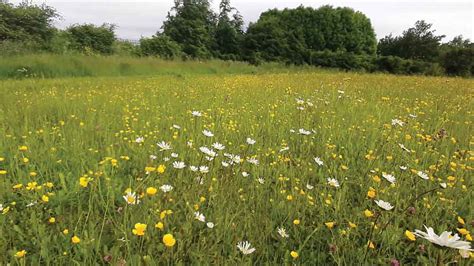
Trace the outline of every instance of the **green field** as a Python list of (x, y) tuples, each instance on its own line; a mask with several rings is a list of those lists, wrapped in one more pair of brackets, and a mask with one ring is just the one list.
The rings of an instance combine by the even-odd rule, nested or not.
[[(474, 230), (473, 185), (473, 103), (474, 81), (469, 79), (391, 76), (309, 70), (275, 71), (223, 71), (207, 75), (198, 65), (192, 73), (153, 75), (153, 70), (142, 76), (95, 77), (9, 80), (0, 81), (0, 242), (0, 264), (50, 265), (86, 265), (110, 263), (114, 265), (201, 264), (224, 264), (389, 265), (394, 258), (402, 264), (432, 265), (457, 261), (462, 265), (469, 265), (474, 260), (464, 257), (455, 249), (441, 248), (420, 237), (410, 240), (406, 231), (424, 230), (423, 225), (435, 228), (435, 232), (450, 231), (469, 241)], [(236, 246), (239, 241), (249, 241), (255, 251), (245, 256)], [(374, 200), (383, 200), (395, 206), (392, 210), (383, 210)], [(137, 196), (125, 201), (126, 194)], [(389, 183), (390, 174), (397, 180)]]

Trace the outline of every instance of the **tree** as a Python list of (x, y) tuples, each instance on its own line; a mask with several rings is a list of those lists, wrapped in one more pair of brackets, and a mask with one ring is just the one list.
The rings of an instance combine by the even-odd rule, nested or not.
[(165, 35), (161, 34), (162, 35), (155, 35), (150, 38), (144, 38), (140, 39), (140, 46), (141, 54), (147, 56), (158, 56), (165, 59), (171, 59), (179, 57), (182, 53), (181, 48), (178, 43), (174, 41), (169, 37)]
[(397, 56), (402, 58), (426, 61), (434, 61), (438, 58), (440, 43), (445, 36), (443, 35), (435, 35), (435, 30), (431, 30), (432, 25), (422, 20), (415, 22), (415, 26), (403, 32), (402, 36), (393, 37), (392, 35), (389, 35), (380, 40), (378, 47), (379, 54)]
[(164, 23), (163, 28), (163, 34), (168, 36), (174, 41), (180, 44), (183, 52), (188, 56), (194, 58), (208, 58), (211, 56), (211, 52), (216, 21), (215, 14), (211, 11), (209, 1), (205, 0), (175, 0), (175, 4), (171, 11), (168, 14), (167, 19)]
[(287, 9), (281, 10), (273, 9), (262, 13), (258, 21), (249, 25), (243, 45), (246, 55), (253, 57), (257, 56), (265, 60), (281, 60), (295, 64), (311, 63), (311, 53), (318, 51), (345, 52), (356, 54), (376, 54), (376, 41), (375, 34), (370, 21), (365, 15), (348, 8), (334, 8), (330, 6), (324, 6), (317, 9), (301, 6), (295, 9)]
[(469, 39), (465, 39), (461, 36), (457, 36), (447, 43), (441, 45), (440, 52), (440, 59), (441, 63), (445, 69), (446, 74), (460, 76), (468, 76), (474, 74), (474, 44)]
[(83, 52), (92, 52), (104, 54), (109, 54), (113, 53), (113, 45), (116, 39), (115, 32), (115, 26), (110, 24), (104, 24), (100, 26), (96, 26), (92, 24), (88, 24), (78, 25), (77, 24), (69, 27), (67, 31), (70, 37), (70, 47), (71, 49)]
[[(244, 32), (243, 31), (243, 21), (242, 17), (238, 11), (234, 8), (230, 6), (230, 0), (222, 0), (220, 4), (220, 12), (218, 17), (218, 21), (215, 33), (214, 40), (214, 54), (218, 57), (224, 59), (236, 59), (240, 58), (240, 47)], [(230, 16), (233, 11), (232, 18)]]
[(32, 42), (44, 47), (53, 37), (55, 30), (52, 22), (59, 16), (55, 9), (44, 4), (40, 5), (33, 5), (26, 1), (16, 6), (5, 1), (0, 1), (0, 42), (6, 41), (23, 42)]

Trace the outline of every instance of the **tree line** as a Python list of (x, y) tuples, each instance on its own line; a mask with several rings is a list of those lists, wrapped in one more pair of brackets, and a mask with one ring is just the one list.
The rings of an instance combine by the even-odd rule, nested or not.
[(35, 5), (26, 1), (18, 5), (14, 5), (5, 0), (0, 0), (0, 53), (5, 54), (23, 53), (30, 51), (43, 51), (55, 53), (78, 52), (88, 54), (128, 54), (138, 56), (155, 56), (167, 59), (215, 59), (245, 61), (255, 64), (274, 61), (297, 65), (310, 65), (348, 70), (379, 71), (400, 74), (415, 74), (472, 76), (474, 72), (474, 46), (472, 42), (459, 36), (446, 43), (441, 43), (445, 36), (437, 35), (431, 24), (421, 20), (398, 36), (388, 35), (378, 41), (369, 18), (362, 13), (349, 8), (325, 6), (314, 8), (301, 6), (293, 9), (271, 9), (262, 13), (257, 21), (249, 24), (245, 29), (243, 19), (239, 12), (231, 5), (230, 0), (221, 0), (218, 13), (212, 11), (209, 0), (176, 0), (161, 28), (153, 37), (141, 38), (138, 44), (116, 39), (115, 25), (74, 24), (63, 30), (55, 28), (52, 22), (60, 16), (54, 8), (46, 5)]

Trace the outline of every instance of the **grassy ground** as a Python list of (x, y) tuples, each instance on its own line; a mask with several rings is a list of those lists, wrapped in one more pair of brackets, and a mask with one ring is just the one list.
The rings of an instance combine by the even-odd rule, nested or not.
[[(389, 264), (395, 258), (403, 264), (433, 264), (457, 261), (467, 266), (472, 260), (462, 258), (457, 250), (440, 248), (421, 238), (409, 240), (404, 232), (431, 226), (438, 232), (465, 229), (462, 239), (469, 239), (473, 230), (474, 210), (472, 206), (473, 191), (472, 112), (473, 80), (313, 72), (252, 75), (211, 75), (140, 77), (11, 80), (0, 82), (0, 225), (0, 263), (85, 265), (109, 262), (120, 265), (126, 262), (130, 265), (147, 264), (302, 264), (315, 265), (338, 264), (362, 265)], [(236, 246), (239, 241), (249, 241), (256, 251), (243, 255)], [(389, 201), (395, 208), (388, 211), (381, 208), (373, 200)], [(128, 191), (136, 194), (138, 202), (123, 200)], [(162, 151), (156, 144), (163, 141), (170, 144), (172, 149)], [(190, 166), (207, 166), (208, 170), (194, 171)], [(391, 173), (397, 180), (392, 185), (385, 177)], [(204, 154), (200, 147), (208, 147), (216, 153)], [(217, 142), (226, 147), (221, 151), (211, 145)], [(284, 228), (289, 237), (281, 237), (278, 228)], [(188, 66), (200, 73), (198, 62)], [(213, 137), (204, 136), (203, 130), (212, 131)], [(203, 116), (193, 116), (191, 111), (199, 111)], [(180, 170), (177, 162), (184, 162), (185, 168)], [(323, 161), (323, 165), (316, 164), (315, 157)], [(427, 180), (420, 177), (419, 172), (427, 174)]]

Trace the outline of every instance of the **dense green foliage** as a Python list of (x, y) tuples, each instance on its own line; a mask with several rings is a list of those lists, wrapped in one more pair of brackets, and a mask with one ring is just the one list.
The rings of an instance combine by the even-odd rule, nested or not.
[(70, 36), (71, 41), (70, 45), (73, 50), (82, 51), (87, 53), (91, 52), (105, 54), (111, 54), (113, 51), (113, 45), (116, 39), (114, 31), (114, 25), (103, 24), (102, 26), (97, 26), (90, 24), (85, 24), (81, 25), (73, 25), (68, 28), (67, 31)]
[(235, 60), (241, 58), (241, 46), (244, 35), (243, 26), (244, 23), (242, 17), (239, 13), (235, 8), (231, 7), (229, 0), (222, 0), (220, 4), (220, 12), (215, 32), (214, 41), (214, 47), (213, 52), (216, 57), (223, 59), (230, 59)]
[(16, 6), (0, 0), (0, 51), (2, 55), (35, 53), (39, 51), (60, 54), (82, 53), (88, 55), (102, 54), (107, 55), (114, 54), (124, 56), (152, 56), (167, 59), (185, 59), (202, 60), (217, 59), (246, 61), (256, 65), (266, 62), (276, 62), (291, 65), (305, 65), (371, 72), (378, 71), (399, 74), (410, 74), (470, 76), (473, 72), (474, 47), (471, 41), (458, 37), (447, 43), (440, 43), (444, 36), (436, 35), (430, 23), (419, 21), (400, 36), (389, 35), (381, 39), (378, 44), (370, 21), (365, 15), (350, 8), (334, 8), (330, 6), (323, 6), (319, 8), (303, 7), (282, 10), (272, 9), (262, 13), (259, 19), (245, 30), (242, 16), (231, 4), (231, 0), (221, 0), (218, 14), (213, 11), (208, 0), (176, 0), (161, 29), (154, 36), (142, 38), (138, 44), (116, 39), (114, 26), (106, 24), (99, 26), (89, 24), (73, 25), (63, 31), (54, 28), (51, 23), (58, 15), (54, 9), (45, 5), (35, 5), (25, 2)]
[(142, 55), (147, 56), (158, 56), (165, 59), (171, 59), (176, 58), (182, 55), (181, 46), (169, 37), (161, 34), (162, 35), (156, 35), (149, 38), (142, 38), (140, 41), (140, 51)]
[(58, 15), (54, 9), (46, 5), (29, 5), (26, 1), (16, 6), (9, 3), (0, 1), (0, 42), (7, 41), (11, 41), (32, 42), (38, 44), (44, 44), (51, 40), (53, 37), (55, 30), (53, 26), (53, 21)]
[(249, 26), (245, 40), (245, 48), (247, 53), (260, 57), (265, 60), (281, 60), (299, 64), (308, 62), (310, 52), (327, 50), (334, 52), (345, 52), (357, 54), (374, 54), (376, 47), (376, 38), (369, 19), (364, 15), (349, 8), (333, 8), (329, 6), (324, 6), (318, 9), (301, 6), (295, 9), (272, 10), (262, 13), (258, 21)]
[(174, 41), (180, 44), (184, 53), (191, 58), (211, 58), (211, 53), (212, 39), (215, 26), (215, 15), (210, 9), (209, 1), (205, 0), (176, 0), (175, 5), (169, 13), (167, 19), (164, 23), (163, 28), (163, 33), (168, 36)]
[(435, 35), (435, 31), (431, 30), (432, 24), (429, 24), (422, 20), (416, 22), (415, 26), (403, 32), (402, 36), (393, 37), (392, 35), (388, 35), (379, 41), (378, 48), (380, 55), (390, 55), (408, 59), (428, 61), (435, 61), (438, 56), (439, 51), (440, 41), (446, 36), (439, 36)]

